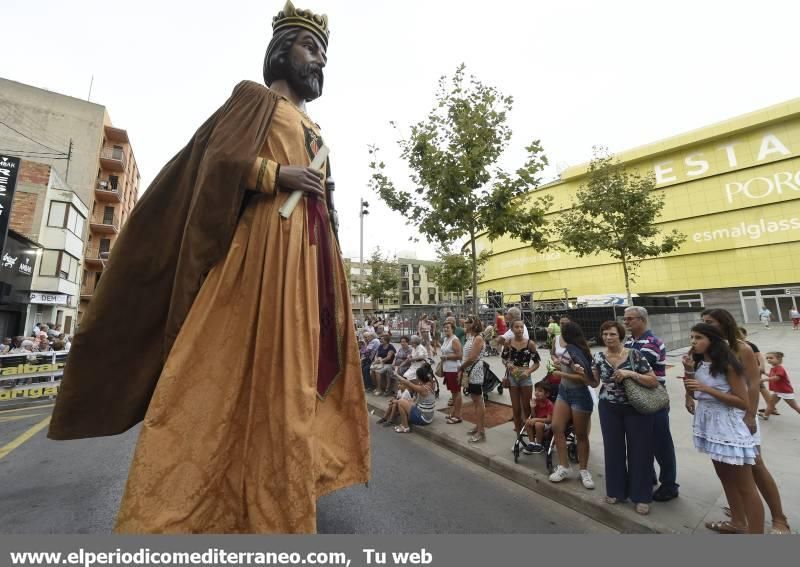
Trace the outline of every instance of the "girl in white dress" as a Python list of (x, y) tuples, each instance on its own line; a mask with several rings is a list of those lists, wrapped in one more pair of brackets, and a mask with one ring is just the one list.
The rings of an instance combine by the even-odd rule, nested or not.
[(691, 349), (683, 359), (685, 372), (684, 381), (687, 393), (695, 399), (693, 428), (694, 444), (699, 451), (709, 455), (729, 501), (738, 497), (743, 503), (747, 524), (747, 533), (763, 533), (764, 511), (753, 477), (751, 467), (755, 464), (757, 455), (756, 441), (742, 419), (749, 405), (747, 385), (744, 376), (744, 369), (717, 328), (704, 323), (693, 326), (691, 334)]

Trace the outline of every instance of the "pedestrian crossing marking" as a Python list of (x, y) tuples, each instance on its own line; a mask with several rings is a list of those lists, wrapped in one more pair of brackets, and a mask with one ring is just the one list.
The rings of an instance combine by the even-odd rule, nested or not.
[(45, 428), (49, 425), (52, 416), (49, 416), (44, 419), (24, 432), (16, 438), (4, 446), (0, 448), (0, 460), (1, 460), (35, 435), (41, 430)]
[(44, 408), (54, 407), (55, 404), (49, 404), (45, 405), (36, 405), (25, 407), (6, 410), (0, 410), (0, 415), (3, 415), (7, 413), (36, 410)]
[(15, 421), (45, 415), (45, 413), (37, 413), (35, 414), (24, 414), (8, 416), (4, 416), (0, 415), (0, 423)]

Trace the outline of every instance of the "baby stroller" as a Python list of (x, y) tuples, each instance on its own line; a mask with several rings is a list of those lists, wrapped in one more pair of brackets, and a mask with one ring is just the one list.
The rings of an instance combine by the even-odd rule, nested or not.
[(502, 394), (503, 390), (502, 382), (498, 376), (491, 370), (489, 364), (483, 360), (484, 368), (484, 380), (482, 385), (482, 389), (484, 401), (488, 401), (488, 394), (496, 388), (498, 394)]
[[(554, 471), (553, 460), (553, 454), (556, 450), (555, 438), (552, 429), (548, 428), (545, 432), (542, 444), (545, 453), (546, 461), (546, 468), (549, 475)], [(566, 427), (565, 434), (567, 450), (567, 455), (570, 462), (574, 463), (578, 463), (577, 448), (577, 440), (573, 423), (569, 422)], [(527, 444), (529, 440), (524, 428), (517, 436), (513, 449), (515, 463), (517, 463), (522, 450)], [(544, 379), (551, 384), (551, 388), (549, 396), (550, 401), (555, 404), (558, 393), (558, 381), (551, 379), (549, 375)]]
[[(490, 368), (488, 363), (484, 361), (480, 361), (484, 366), (484, 379), (482, 385), (482, 390), (484, 401), (488, 401), (488, 394), (496, 388), (499, 395), (502, 394), (503, 388), (501, 380)], [(469, 393), (466, 387), (463, 390), (463, 394), (468, 397)]]

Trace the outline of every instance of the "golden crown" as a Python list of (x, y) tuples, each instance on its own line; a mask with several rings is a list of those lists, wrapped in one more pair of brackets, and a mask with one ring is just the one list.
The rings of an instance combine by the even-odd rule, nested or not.
[(328, 18), (326, 14), (315, 14), (310, 10), (304, 10), (295, 8), (291, 0), (287, 0), (284, 8), (273, 19), (273, 33), (288, 27), (301, 27), (314, 33), (320, 40), (325, 48), (327, 48), (329, 35)]

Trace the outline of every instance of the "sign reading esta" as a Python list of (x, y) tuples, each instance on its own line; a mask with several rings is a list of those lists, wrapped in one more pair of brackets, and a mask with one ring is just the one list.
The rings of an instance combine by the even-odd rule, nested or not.
[[(793, 192), (800, 192), (800, 171), (783, 171), (767, 176), (755, 177), (742, 181), (724, 183), (724, 189), (726, 200), (729, 204), (740, 198), (756, 200), (773, 195), (781, 195)], [(685, 175), (691, 179), (711, 173), (711, 161), (724, 160), (729, 168), (733, 169), (750, 165), (740, 163), (741, 151), (737, 152), (737, 147), (743, 144), (738, 142), (732, 142), (716, 147), (712, 160), (703, 152), (696, 152), (687, 156), (682, 160), (685, 167)], [(792, 150), (774, 133), (765, 133), (761, 138), (755, 160), (756, 163), (779, 157), (792, 157)], [(670, 159), (653, 165), (657, 186), (678, 182), (675, 160)]]

